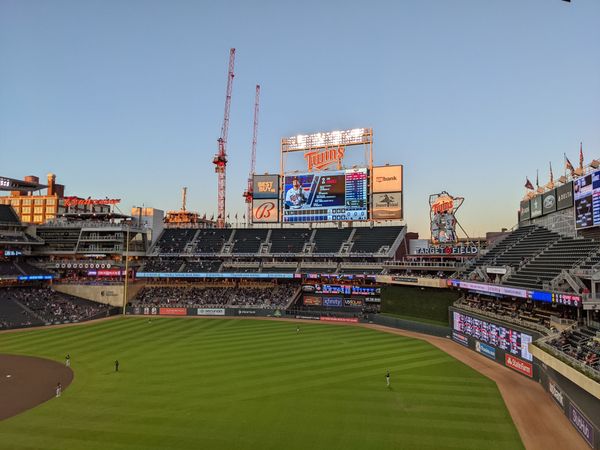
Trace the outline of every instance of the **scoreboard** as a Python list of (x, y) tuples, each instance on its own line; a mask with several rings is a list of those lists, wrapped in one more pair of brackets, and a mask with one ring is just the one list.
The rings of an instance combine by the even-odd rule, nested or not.
[(472, 317), (453, 310), (453, 329), (480, 341), (501, 349), (508, 353), (522, 358), (528, 361), (532, 361), (533, 357), (529, 350), (529, 345), (534, 340), (531, 335), (494, 323)]
[(368, 220), (368, 177), (366, 168), (359, 168), (336, 171), (285, 176), (283, 196), (283, 221), (288, 223), (303, 222), (336, 221)]
[(575, 223), (577, 229), (587, 228), (600, 225), (600, 171), (596, 171), (574, 180), (573, 184), (575, 204)]

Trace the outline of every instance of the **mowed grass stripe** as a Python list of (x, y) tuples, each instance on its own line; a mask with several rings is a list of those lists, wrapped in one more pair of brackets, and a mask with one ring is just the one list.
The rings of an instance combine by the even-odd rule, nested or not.
[[(480, 448), (494, 449), (521, 448), (519, 437), (494, 384), (425, 342), (366, 329), (322, 324), (303, 324), (297, 336), (294, 323), (283, 321), (157, 318), (148, 319), (126, 318), (85, 326), (0, 335), (0, 351), (40, 354), (61, 360), (68, 348), (72, 356), (76, 382), (59, 398), (0, 423), (1, 442), (10, 442), (12, 448), (109, 449), (135, 448), (304, 449)], [(123, 372), (115, 375), (111, 365), (115, 354), (122, 358)], [(392, 390), (385, 389), (384, 370), (392, 370)]]

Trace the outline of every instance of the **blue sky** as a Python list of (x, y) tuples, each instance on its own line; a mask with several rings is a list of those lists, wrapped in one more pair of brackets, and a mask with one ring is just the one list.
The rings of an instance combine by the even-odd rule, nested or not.
[(116, 1), (66, 1), (0, 0), (0, 174), (13, 177), (54, 172), (72, 195), (123, 198), (122, 211), (143, 204), (167, 210), (180, 208), (180, 187), (188, 186), (188, 207), (211, 214), (216, 211), (216, 177), (211, 163), (222, 121), (229, 47), (237, 48), (229, 143), (228, 212), (244, 212), (242, 195), (249, 168), (255, 83), (262, 86), (257, 172), (278, 171), (280, 137), (326, 130), (373, 127), (375, 135), (375, 162), (405, 164), (405, 216), (411, 230), (428, 234), (428, 195), (443, 190), (466, 198), (457, 218), (472, 236), (514, 225), (526, 175), (534, 182), (536, 169), (540, 168), (540, 182), (547, 182), (549, 160), (558, 174), (562, 172), (564, 152), (576, 163), (580, 140), (587, 158), (600, 157), (600, 1), (594, 0), (512, 0), (292, 1), (223, 2), (130, 0)]

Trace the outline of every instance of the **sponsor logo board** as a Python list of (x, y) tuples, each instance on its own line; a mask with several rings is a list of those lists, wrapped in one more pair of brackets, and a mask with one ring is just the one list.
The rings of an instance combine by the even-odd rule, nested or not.
[(320, 316), (319, 319), (320, 321), (331, 322), (341, 322), (352, 323), (356, 323), (358, 322), (358, 318), (338, 317), (332, 317)]
[(533, 367), (531, 363), (522, 360), (509, 354), (505, 354), (505, 364), (506, 366), (531, 378), (533, 377)]
[(258, 199), (277, 199), (279, 195), (279, 175), (254, 175), (253, 180), (253, 198)]
[(547, 192), (542, 195), (542, 205), (543, 215), (548, 214), (556, 211), (557, 207), (556, 195), (556, 191), (557, 190), (553, 189)]
[(594, 446), (595, 440), (593, 427), (591, 423), (573, 404), (569, 404), (569, 418), (571, 422), (591, 447), (595, 448)]
[(278, 200), (274, 199), (273, 200), (263, 199), (258, 199), (252, 201), (253, 207), (253, 221), (256, 223), (270, 223), (277, 222), (279, 218)]
[(461, 334), (454, 331), (452, 333), (452, 339), (456, 342), (467, 347), (468, 347), (469, 343), (468, 342), (468, 338), (465, 336)]
[(476, 351), (489, 358), (495, 360), (496, 355), (495, 350), (495, 348), (482, 342), (476, 341), (475, 347)]
[(197, 308), (197, 315), (202, 316), (224, 316), (225, 314), (225, 309), (223, 308)]
[(548, 383), (549, 392), (557, 403), (562, 407), (564, 408), (564, 399), (563, 394), (561, 390), (553, 381), (549, 380)]
[(162, 315), (172, 315), (183, 316), (187, 315), (187, 309), (185, 308), (171, 307), (163, 307), (159, 308), (159, 314)]
[(403, 190), (403, 166), (398, 165), (396, 166), (388, 166), (374, 167), (372, 175), (373, 185), (373, 193), (401, 193)]
[(391, 192), (389, 193), (377, 193), (373, 194), (373, 204), (372, 215), (373, 219), (379, 219), (383, 220), (388, 219), (390, 220), (395, 219), (402, 219), (402, 192)]

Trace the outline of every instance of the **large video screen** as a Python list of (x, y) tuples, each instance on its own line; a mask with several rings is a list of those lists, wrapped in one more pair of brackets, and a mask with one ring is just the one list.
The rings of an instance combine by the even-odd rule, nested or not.
[(367, 168), (362, 168), (311, 174), (289, 175), (285, 177), (283, 204), (283, 222), (347, 221), (354, 220), (368, 220), (368, 210), (367, 199), (368, 195), (367, 174)]
[(528, 349), (529, 344), (534, 340), (531, 335), (524, 333), (499, 325), (482, 320), (454, 311), (453, 312), (453, 329), (470, 336), (481, 342), (487, 343), (528, 361), (532, 361), (532, 356)]
[(573, 183), (575, 206), (575, 221), (577, 229), (587, 228), (600, 225), (600, 171), (596, 171), (592, 173), (576, 179)]

